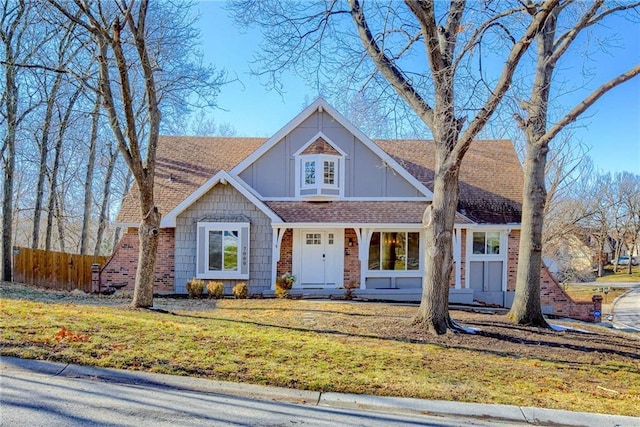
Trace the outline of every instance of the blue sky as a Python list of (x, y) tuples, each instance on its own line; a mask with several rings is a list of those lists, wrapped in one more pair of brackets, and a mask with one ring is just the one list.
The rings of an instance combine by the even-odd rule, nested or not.
[[(206, 1), (196, 5), (201, 14), (200, 25), (205, 61), (224, 69), (238, 80), (223, 87), (218, 100), (220, 110), (215, 111), (214, 118), (218, 123), (229, 122), (241, 136), (271, 136), (291, 119), (303, 108), (306, 98), (315, 99), (317, 92), (296, 76), (289, 76), (284, 83), (285, 94), (265, 90), (256, 77), (250, 74), (250, 63), (259, 47), (260, 36), (258, 31), (243, 32), (236, 28), (223, 9), (224, 3), (220, 1)], [(612, 90), (591, 107), (573, 127), (573, 137), (590, 147), (588, 154), (593, 160), (596, 167), (606, 172), (629, 171), (640, 175), (640, 76)], [(620, 19), (608, 22), (606, 31), (615, 33), (615, 43), (623, 47), (611, 48), (609, 52), (598, 51), (589, 58), (588, 64), (594, 73), (590, 82), (557, 100), (559, 104), (570, 107), (603, 82), (628, 69), (640, 62), (640, 25)], [(585, 63), (583, 56), (578, 53), (566, 58), (557, 70), (569, 84), (573, 77), (582, 79), (582, 69)]]

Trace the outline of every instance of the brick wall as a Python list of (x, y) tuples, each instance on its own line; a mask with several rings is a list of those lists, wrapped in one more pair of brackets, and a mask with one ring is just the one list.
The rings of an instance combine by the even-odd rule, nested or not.
[[(102, 269), (100, 275), (100, 288), (107, 288), (111, 284), (127, 284), (123, 289), (134, 290), (135, 278), (137, 269), (139, 246), (138, 228), (128, 228), (116, 246), (111, 257)], [(158, 249), (156, 265), (154, 276), (154, 293), (174, 293), (174, 228), (160, 230), (158, 244)]]
[(287, 229), (284, 233), (282, 239), (280, 247), (280, 258), (277, 264), (277, 276), (281, 276), (284, 274), (293, 272), (292, 265), (293, 234), (292, 229)]
[[(344, 281), (343, 285), (355, 284), (359, 286), (356, 287), (361, 287), (360, 279), (361, 263), (358, 257), (359, 249), (359, 243), (354, 229), (348, 228), (350, 229), (345, 229), (344, 236)], [(352, 246), (348, 246), (350, 241), (352, 242)]]
[[(544, 311), (557, 316), (567, 317), (587, 321), (594, 321), (594, 310), (601, 310), (600, 301), (596, 302), (575, 302), (564, 292), (563, 288), (544, 265), (541, 271), (541, 303)], [(508, 280), (506, 288), (510, 291), (515, 291), (517, 277), (518, 257), (520, 234), (520, 230), (512, 230), (509, 235), (507, 273)]]

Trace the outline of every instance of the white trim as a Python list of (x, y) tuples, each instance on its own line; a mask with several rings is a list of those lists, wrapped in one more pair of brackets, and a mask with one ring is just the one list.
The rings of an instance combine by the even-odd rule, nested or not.
[(277, 276), (277, 264), (280, 259), (281, 245), (283, 237), (286, 231), (287, 227), (278, 226), (273, 228), (272, 243), (272, 273), (271, 290), (275, 290), (275, 284)]
[[(229, 184), (233, 187), (271, 219), (272, 223), (283, 223), (282, 219), (275, 214), (271, 209), (249, 191), (226, 171), (222, 170), (208, 180), (166, 215), (161, 221), (160, 227), (164, 228), (171, 227), (176, 227), (176, 220), (179, 215), (217, 184), (225, 185)], [(222, 184), (224, 180), (228, 184)]]
[(455, 276), (455, 289), (461, 289), (461, 236), (461, 229), (454, 229), (453, 250), (453, 257), (455, 265), (454, 278)]
[(307, 228), (316, 229), (339, 228), (368, 228), (385, 231), (394, 231), (400, 229), (418, 229), (422, 228), (422, 223), (404, 223), (400, 224), (390, 223), (322, 223), (317, 223), (287, 223), (273, 224), (272, 227), (274, 227), (286, 225), (287, 228), (296, 229)]
[[(344, 156), (324, 154), (311, 154), (307, 155), (296, 155), (294, 158), (295, 165), (294, 169), (295, 181), (295, 196), (294, 200), (306, 200), (310, 199), (317, 200), (330, 200), (341, 199), (344, 197), (345, 179), (345, 161)], [(324, 183), (324, 162), (334, 162), (334, 184), (329, 184)], [(305, 165), (306, 162), (314, 162), (314, 168), (315, 180), (314, 184), (308, 184), (304, 183), (306, 174)], [(337, 195), (321, 194), (324, 189), (329, 190), (338, 191)], [(316, 193), (304, 195), (300, 192), (304, 190), (311, 190)]]
[[(306, 143), (297, 151), (293, 155), (294, 157), (301, 156), (304, 151), (311, 145), (320, 138), (324, 140), (333, 148), (338, 152), (340, 156), (346, 157), (347, 155), (343, 150), (321, 131), (320, 131)], [(339, 156), (334, 154), (331, 156)]]
[(433, 193), (416, 178), (412, 175), (398, 163), (387, 153), (361, 131), (352, 124), (341, 114), (331, 106), (323, 99), (323, 98), (319, 98), (307, 107), (270, 138), (260, 147), (230, 171), (231, 175), (238, 175), (246, 169), (254, 162), (268, 151), (305, 120), (317, 111), (324, 111), (345, 128), (366, 146), (376, 154), (385, 163), (412, 185), (429, 200), (433, 200)]
[[(502, 292), (506, 290), (507, 283), (508, 255), (508, 249), (507, 244), (509, 231), (513, 226), (506, 227), (505, 225), (500, 226), (495, 224), (481, 224), (466, 228), (466, 243), (465, 266), (466, 275), (465, 276), (465, 288), (471, 288), (470, 283), (471, 274), (470, 265), (471, 261), (502, 261), (503, 266), (502, 271)], [(496, 232), (500, 233), (500, 254), (473, 254), (473, 231), (486, 233), (489, 232)], [(517, 229), (521, 226), (518, 224)]]
[[(250, 275), (250, 222), (233, 222), (225, 223), (205, 221), (197, 223), (196, 246), (197, 253), (196, 258), (196, 278), (201, 279), (249, 279)], [(222, 243), (222, 270), (209, 270), (209, 231), (236, 231), (238, 240), (237, 253), (237, 270), (224, 270), (224, 236)], [(243, 254), (240, 249), (243, 238), (243, 229), (247, 229), (246, 236), (246, 273), (242, 273), (243, 267), (241, 263), (243, 259)], [(201, 245), (205, 245), (205, 254), (202, 260), (199, 259)], [(200, 237), (200, 230), (204, 228), (205, 242), (201, 242)], [(198, 271), (202, 261), (204, 264), (204, 273)]]
[[(426, 198), (421, 196), (422, 197), (343, 197), (338, 201), (351, 201), (384, 202), (430, 202)], [(284, 202), (301, 201), (301, 199), (297, 197), (259, 197), (263, 201), (273, 201)]]

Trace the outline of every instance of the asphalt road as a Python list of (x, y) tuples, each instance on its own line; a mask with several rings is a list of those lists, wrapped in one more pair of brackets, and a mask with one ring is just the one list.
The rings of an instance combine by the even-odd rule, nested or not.
[(612, 307), (613, 319), (613, 324), (618, 328), (638, 332), (640, 332), (640, 284), (636, 284), (633, 288), (617, 298)]
[(13, 371), (3, 373), (1, 381), (0, 406), (0, 426), (149, 426), (333, 426), (337, 425), (348, 426), (466, 426), (513, 425), (513, 421), (507, 422), (474, 420), (451, 416), (431, 416), (412, 413), (394, 413), (355, 409), (315, 406), (172, 388), (160, 387), (156, 384), (124, 384), (105, 382), (93, 379), (50, 376)]
[(110, 369), (51, 362), (2, 357), (0, 361), (0, 426), (240, 426), (336, 426), (492, 426), (509, 425), (618, 426), (640, 426), (640, 418), (517, 406), (453, 402), (334, 393), (328, 393), (207, 380), (195, 378)]

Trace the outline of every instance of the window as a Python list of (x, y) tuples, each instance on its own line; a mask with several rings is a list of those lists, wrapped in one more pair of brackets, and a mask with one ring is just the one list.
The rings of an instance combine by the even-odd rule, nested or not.
[(305, 173), (304, 178), (304, 182), (305, 186), (308, 185), (313, 185), (316, 183), (315, 178), (315, 161), (305, 161), (304, 164), (304, 169)]
[(309, 245), (318, 245), (322, 244), (321, 234), (319, 233), (307, 233), (306, 236), (306, 244)]
[(341, 171), (344, 167), (343, 162), (339, 156), (323, 154), (310, 154), (298, 156), (296, 170), (297, 170), (296, 191), (298, 196), (315, 198), (320, 197), (335, 198), (340, 197), (342, 193), (340, 177)]
[(472, 242), (473, 254), (489, 255), (500, 254), (500, 232), (473, 232), (473, 240)]
[(370, 240), (369, 251), (368, 270), (419, 270), (420, 265), (419, 232), (374, 232)]
[(202, 222), (197, 224), (198, 231), (197, 240), (197, 277), (215, 279), (249, 279), (249, 223), (220, 223)]

